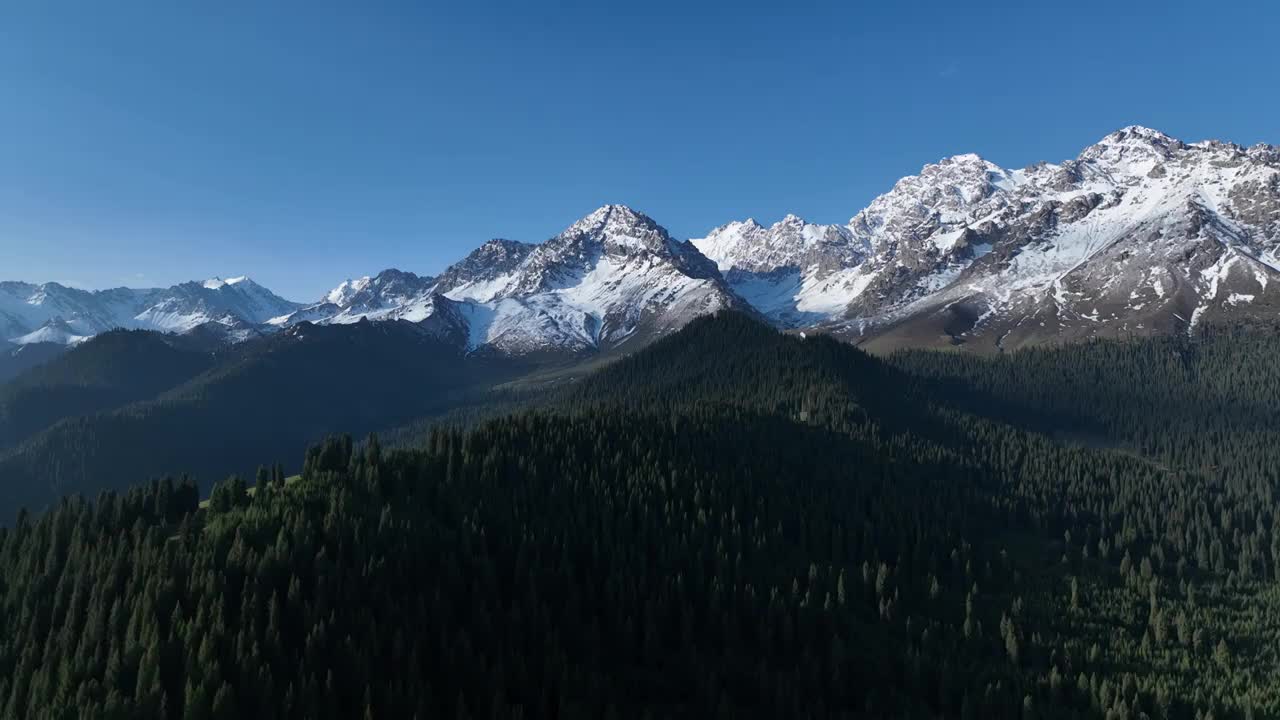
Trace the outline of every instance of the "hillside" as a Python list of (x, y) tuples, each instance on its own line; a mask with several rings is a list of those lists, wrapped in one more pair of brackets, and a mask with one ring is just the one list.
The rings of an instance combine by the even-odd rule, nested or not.
[[(1280, 712), (1276, 579), (1280, 574), (1280, 538), (1271, 496), (1280, 445), (1266, 409), (1280, 382), (1275, 337), (1252, 334), (1085, 344), (987, 359), (954, 354), (912, 353), (882, 361), (833, 340), (788, 338), (738, 314), (694, 321), (679, 334), (541, 397), (539, 410), (430, 434), (418, 449), (393, 452), (336, 438), (307, 451), (300, 480), (286, 485), (282, 468), (261, 471), (252, 497), (239, 479), (218, 484), (205, 511), (193, 486), (165, 481), (62, 506), (0, 535), (0, 669), (0, 703), (14, 716), (39, 706), (74, 715), (341, 717), (741, 717), (1270, 717)], [(57, 693), (58, 673), (75, 673), (81, 693)]]
[(0, 383), (5, 383), (29, 369), (36, 367), (56, 357), (66, 350), (64, 346), (51, 343), (37, 343), (25, 345), (13, 345), (6, 342), (0, 342)]
[[(0, 454), (0, 507), (11, 513), (21, 506), (39, 509), (66, 493), (82, 492), (91, 497), (106, 489), (120, 489), (139, 479), (184, 471), (207, 483), (235, 472), (249, 472), (261, 459), (297, 457), (313, 439), (338, 431), (364, 432), (389, 427), (444, 410), (491, 383), (519, 372), (521, 366), (499, 360), (463, 359), (458, 350), (410, 323), (364, 323), (345, 327), (302, 326), (237, 347), (182, 382), (166, 387), (163, 374), (146, 371), (147, 365), (123, 364), (133, 382), (116, 385), (36, 383), (36, 376), (11, 390), (16, 401), (42, 409), (12, 416), (13, 433), (61, 416), (62, 420)], [(169, 351), (198, 365), (208, 355), (189, 356), (174, 347)], [(76, 373), (61, 366), (52, 366), (39, 377)], [(137, 401), (111, 408), (106, 400), (117, 400), (132, 394)], [(182, 363), (175, 362), (165, 367), (179, 376)], [(90, 369), (101, 376), (105, 364), (95, 362)], [(68, 367), (86, 355), (70, 354)], [(145, 394), (140, 379), (155, 393)]]
[(0, 386), (0, 449), (7, 448), (63, 419), (91, 414), (152, 397), (194, 377), (216, 364), (215, 354), (188, 348), (176, 339), (152, 332), (138, 331), (112, 331), (93, 338)]

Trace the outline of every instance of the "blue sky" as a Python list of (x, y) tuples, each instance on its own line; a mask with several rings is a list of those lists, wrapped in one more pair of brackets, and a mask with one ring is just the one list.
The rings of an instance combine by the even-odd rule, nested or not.
[(1280, 143), (1280, 62), (1274, 50), (1280, 10), (1266, 2), (786, 2), (263, 3), (83, 2), (10, 0), (0, 13), (0, 279), (54, 280), (92, 287), (168, 284), (186, 279), (247, 274), (293, 299), (313, 299), (343, 279), (392, 267), (434, 273), (490, 237), (543, 240), (603, 203), (622, 202), (649, 214), (679, 237), (697, 236), (732, 218), (775, 221), (790, 211), (819, 222), (843, 222), (898, 178), (944, 156), (973, 151), (1007, 167), (1070, 157), (1111, 130), (1130, 124), (1147, 124), (1181, 138)]

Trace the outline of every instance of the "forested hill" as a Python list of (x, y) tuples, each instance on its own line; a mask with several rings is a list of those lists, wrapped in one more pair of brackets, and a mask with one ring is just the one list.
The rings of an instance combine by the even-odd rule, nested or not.
[(824, 337), (802, 340), (786, 336), (744, 315), (730, 313), (696, 319), (682, 332), (666, 338), (587, 377), (552, 402), (563, 407), (582, 407), (619, 412), (642, 408), (647, 410), (685, 408), (698, 404), (745, 407), (790, 416), (806, 411), (818, 412), (825, 404), (845, 410), (864, 404), (866, 399), (892, 390), (884, 385), (892, 380), (893, 368), (847, 344)]
[(123, 489), (136, 482), (170, 473), (188, 473), (205, 482), (237, 472), (249, 472), (264, 460), (284, 462), (296, 470), (296, 460), (309, 444), (331, 432), (364, 432), (389, 427), (447, 408), (479, 389), (520, 372), (520, 364), (502, 359), (464, 358), (457, 349), (408, 322), (387, 322), (328, 327), (306, 325), (237, 346), (217, 356), (179, 344), (182, 339), (145, 332), (117, 332), (95, 339), (0, 389), (0, 435), (26, 439), (6, 449), (0, 441), (0, 510), (11, 516), (21, 507), (39, 510), (66, 493), (81, 492), (92, 498), (102, 489)]
[(151, 332), (117, 330), (97, 336), (46, 363), (30, 369), (10, 382), (0, 386), (0, 448), (9, 447), (63, 419), (113, 409), (135, 401), (147, 399), (186, 381), (212, 367), (216, 360), (214, 353), (186, 347), (182, 339)]
[[(1100, 343), (988, 361), (941, 355), (900, 355), (887, 364), (830, 341), (784, 337), (736, 315), (704, 320), (564, 391), (549, 408), (429, 435), (418, 449), (393, 452), (336, 438), (308, 451), (300, 479), (263, 469), (251, 495), (239, 479), (218, 484), (204, 510), (191, 483), (162, 481), (61, 506), (0, 531), (0, 717), (333, 718), (355, 717), (626, 718), (690, 717), (1257, 718), (1280, 715), (1280, 538), (1274, 498), (1277, 438), (1246, 409), (1269, 398), (1278, 369), (1266, 359), (1271, 337), (1209, 338), (1166, 345)], [(1109, 380), (1080, 381), (1089, 371), (1112, 372), (1129, 388), (1128, 434), (1106, 423)], [(1116, 449), (1094, 449), (1015, 426), (1059, 417), (1072, 438), (1091, 433)], [(1233, 458), (1207, 464), (1198, 435), (1231, 436)], [(1170, 402), (1182, 388), (1211, 414)], [(1215, 343), (1243, 343), (1243, 366)]]
[(14, 345), (0, 339), (0, 383), (6, 382), (26, 371), (52, 360), (66, 350), (64, 346), (52, 343), (34, 343), (26, 345)]

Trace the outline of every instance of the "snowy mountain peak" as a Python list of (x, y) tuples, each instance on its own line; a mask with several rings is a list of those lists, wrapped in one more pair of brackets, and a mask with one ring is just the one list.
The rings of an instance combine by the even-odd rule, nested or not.
[[(1218, 313), (1249, 314), (1259, 311), (1280, 270), (1280, 151), (1266, 144), (1246, 149), (1219, 140), (1188, 144), (1148, 127), (1130, 126), (1112, 133), (1063, 164), (1038, 163), (1021, 170), (1007, 170), (972, 153), (950, 156), (898, 181), (842, 227), (812, 226), (791, 215), (768, 229), (746, 222), (727, 224), (692, 242), (715, 262), (735, 290), (765, 314), (786, 325), (804, 326), (829, 322), (863, 339), (890, 326), (903, 333), (941, 333), (947, 342), (966, 342), (974, 336), (1000, 347), (1123, 325), (1131, 331), (1192, 326)], [(927, 331), (912, 324), (917, 317), (930, 317)], [(908, 344), (920, 343), (920, 337), (908, 334)]]
[(22, 346), (39, 343), (51, 343), (61, 345), (73, 345), (86, 340), (88, 336), (79, 333), (64, 319), (60, 316), (56, 316), (48, 321), (39, 328), (32, 332), (12, 339), (13, 344)]
[(598, 265), (603, 257), (615, 265), (632, 262), (669, 264), (684, 275), (697, 278), (720, 278), (716, 267), (689, 242), (676, 240), (661, 226), (647, 216), (623, 205), (607, 205), (576, 222), (558, 235), (533, 249), (521, 267), (511, 291), (527, 293), (553, 288), (580, 277)]
[(854, 259), (845, 256), (856, 250), (849, 231), (841, 226), (809, 223), (795, 214), (789, 214), (767, 229), (751, 219), (728, 223), (712, 230), (708, 235), (691, 241), (703, 254), (714, 262), (722, 272), (740, 270), (756, 273), (769, 273), (785, 267), (806, 268), (823, 259), (812, 255), (815, 249), (841, 254), (841, 261)]
[[(708, 233), (707, 237), (717, 236), (731, 234), (739, 235), (757, 233), (767, 229), (752, 217), (742, 221), (731, 221), (713, 229)], [(701, 240), (696, 239), (692, 241), (701, 248)], [(716, 260), (715, 256), (708, 254), (704, 251), (710, 259)]]
[(632, 224), (649, 219), (642, 214), (623, 204), (608, 204), (598, 208), (569, 227), (565, 232), (590, 232), (592, 228), (601, 227), (611, 221), (623, 224)]
[(515, 272), (534, 250), (536, 245), (505, 239), (492, 239), (483, 244), (460, 261), (449, 267), (439, 276), (436, 291), (456, 300), (471, 300), (479, 302), (488, 302), (505, 293), (516, 280)]
[(1120, 331), (1136, 333), (1183, 331), (1211, 318), (1255, 316), (1267, 306), (1280, 307), (1280, 296), (1273, 297), (1280, 239), (1280, 169), (1268, 149), (1249, 150), (1217, 140), (1188, 144), (1148, 127), (1130, 126), (1111, 133), (1063, 164), (1037, 164), (984, 188), (968, 173), (925, 173), (907, 180), (855, 218), (853, 232), (868, 236), (877, 252), (859, 270), (871, 279), (844, 312), (861, 336), (890, 324), (914, 342), (932, 331), (954, 343), (975, 342), (998, 348)]
[[(691, 241), (704, 255), (714, 261), (732, 288), (760, 312), (784, 325), (801, 325), (828, 311), (841, 308), (846, 301), (836, 303), (840, 307), (830, 306), (830, 292), (849, 292), (848, 284), (855, 280), (849, 269), (859, 266), (868, 250), (845, 226), (811, 224), (794, 214), (790, 214), (766, 229), (754, 221), (734, 222), (715, 228), (705, 237)], [(814, 301), (822, 295), (826, 303)]]
[(244, 284), (258, 286), (251, 279), (246, 276), (239, 276), (226, 279), (225, 280), (219, 277), (213, 277), (203, 282), (203, 287), (214, 290), (221, 289), (228, 286), (232, 286), (240, 284)]
[(963, 153), (941, 159), (936, 165), (973, 165), (985, 167), (988, 163), (979, 155), (975, 153)]
[(477, 270), (482, 267), (487, 268), (493, 268), (499, 266), (509, 266), (524, 259), (536, 245), (507, 239), (496, 238), (485, 242), (465, 258), (457, 265), (468, 265), (473, 270)]
[(1079, 160), (1101, 165), (1113, 172), (1118, 171), (1127, 175), (1143, 175), (1152, 171), (1156, 165), (1171, 158), (1178, 152), (1187, 148), (1185, 143), (1156, 130), (1134, 125), (1111, 133), (1081, 153)]
[(186, 332), (207, 322), (259, 324), (272, 317), (291, 312), (298, 306), (279, 297), (247, 278), (241, 277), (228, 280), (212, 279), (184, 283), (167, 288), (137, 290), (124, 288), (90, 291), (49, 283), (36, 286), (22, 283), (0, 283), (0, 339), (26, 338), (29, 342), (35, 333), (43, 334), (50, 341), (71, 342), (116, 328), (155, 330), (165, 332)]
[(347, 279), (325, 295), (324, 302), (331, 303), (337, 305), (344, 305), (348, 303), (351, 297), (368, 286), (372, 279), (372, 276), (364, 276), (357, 279)]
[(977, 208), (998, 209), (1001, 197), (1024, 182), (1020, 174), (1010, 172), (973, 154), (955, 156), (924, 166), (918, 175), (905, 177), (899, 180), (890, 191), (874, 199), (870, 205), (850, 220), (849, 227), (855, 236), (875, 250), (892, 253), (918, 245), (920, 241), (941, 231), (957, 231), (974, 218)]
[[(1009, 186), (1013, 178), (1009, 171), (975, 153), (965, 153), (944, 158), (935, 163), (925, 165), (916, 177), (935, 178), (945, 182), (966, 182), (980, 183), (985, 182), (999, 186)], [(912, 176), (902, 180), (914, 180)]]
[(1129, 125), (1107, 135), (1102, 142), (1109, 143), (1119, 143), (1135, 141), (1141, 141), (1156, 145), (1180, 144), (1180, 141), (1158, 130), (1149, 127), (1138, 125)]
[(576, 222), (547, 244), (576, 245), (586, 243), (601, 244), (606, 250), (620, 252), (643, 251), (663, 253), (668, 251), (673, 240), (665, 230), (649, 217), (624, 205), (612, 204), (600, 208)]
[(197, 326), (217, 335), (246, 336), (269, 326), (406, 319), (472, 349), (485, 347), (512, 353), (603, 349), (669, 332), (699, 314), (747, 304), (783, 326), (822, 328), (864, 340), (900, 335), (901, 344), (968, 343), (1002, 349), (1051, 340), (1123, 332), (1181, 332), (1221, 318), (1273, 318), (1280, 310), (1280, 149), (1270, 145), (1241, 146), (1215, 140), (1188, 144), (1150, 128), (1134, 125), (1114, 131), (1069, 160), (1008, 171), (972, 152), (944, 158), (900, 179), (843, 225), (818, 225), (792, 213), (767, 226), (751, 218), (721, 225), (701, 238), (680, 242), (648, 216), (622, 204), (601, 206), (542, 244), (490, 239), (435, 278), (394, 269), (343, 282), (310, 307), (287, 302), (245, 277), (190, 282), (167, 289), (88, 292), (55, 284), (0, 283), (0, 340), (72, 342), (113, 327), (187, 331)]
[(274, 327), (289, 327), (305, 322), (331, 324), (350, 324), (366, 320), (405, 320), (416, 322), (424, 320), (432, 313), (434, 305), (432, 296), (437, 280), (430, 276), (419, 276), (413, 273), (391, 268), (377, 274), (343, 282), (318, 302), (271, 318), (265, 322)]
[(489, 347), (516, 354), (553, 350), (579, 351), (613, 346), (639, 335), (647, 336), (677, 328), (696, 315), (742, 304), (725, 285), (716, 268), (689, 243), (678, 241), (649, 217), (624, 205), (605, 205), (572, 224), (561, 233), (540, 245), (491, 240), (441, 275), (438, 291), (454, 302), (467, 327), (469, 348)]

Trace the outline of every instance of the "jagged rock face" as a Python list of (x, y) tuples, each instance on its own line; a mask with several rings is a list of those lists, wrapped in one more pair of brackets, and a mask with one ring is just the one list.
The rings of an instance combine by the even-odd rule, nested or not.
[(634, 263), (667, 265), (685, 277), (713, 280), (720, 278), (716, 268), (691, 243), (676, 241), (663, 228), (646, 216), (621, 205), (610, 205), (601, 208), (570, 226), (565, 231), (534, 249), (519, 269), (519, 280), (509, 294), (530, 294), (556, 289), (595, 270), (602, 261), (621, 266)]
[(857, 271), (861, 289), (845, 308), (871, 313), (885, 305), (929, 294), (952, 273), (990, 250), (971, 230), (972, 225), (1006, 211), (1013, 200), (1008, 192), (1018, 181), (1010, 172), (969, 153), (926, 166), (919, 175), (900, 179), (891, 191), (877, 198), (848, 224), (855, 237), (870, 246), (870, 255)]
[(675, 240), (653, 220), (622, 205), (605, 206), (539, 246), (504, 240), (491, 240), (433, 280), (388, 270), (375, 278), (344, 282), (321, 302), (273, 322), (284, 327), (303, 321), (330, 323), (399, 319), (428, 324), (441, 336), (451, 338), (473, 350), (484, 349), (512, 354), (606, 350), (625, 342), (678, 328), (694, 316), (743, 304), (725, 284), (715, 266), (688, 243)]
[(35, 331), (51, 321), (59, 318), (70, 325), (76, 334), (82, 336), (95, 334), (127, 322), (133, 322), (133, 316), (143, 309), (145, 297), (150, 291), (125, 290), (121, 289), (93, 292), (63, 286), (57, 283), (33, 284), (18, 282), (2, 282), (0, 286), (0, 331), (2, 339), (11, 340)]
[(610, 205), (595, 211), (550, 240), (532, 249), (524, 260), (496, 283), (502, 288), (484, 298), (473, 295), (468, 308), (472, 347), (489, 346), (508, 353), (524, 354), (553, 349), (575, 351), (598, 350), (677, 329), (696, 316), (729, 307), (744, 306), (723, 281), (717, 268), (690, 243), (677, 241), (651, 219), (624, 206)]
[(915, 287), (923, 279), (964, 265), (985, 250), (966, 229), (972, 219), (1001, 211), (1009, 200), (1002, 191), (1016, 182), (1010, 173), (974, 155), (961, 155), (924, 168), (920, 175), (904, 178), (844, 226), (809, 224), (792, 215), (767, 230), (752, 220), (723, 226), (694, 243), (717, 262), (735, 289), (765, 315), (793, 328), (817, 325), (846, 316), (853, 306), (874, 306), (881, 302), (929, 293), (929, 286)]
[[(1280, 303), (1275, 282), (1280, 231), (1280, 170), (1272, 147), (1246, 149), (1219, 141), (1187, 144), (1147, 128), (1131, 127), (1112, 134), (1062, 165), (1041, 164), (1019, 171), (989, 174), (993, 180), (979, 202), (955, 207), (949, 225), (927, 222), (935, 207), (917, 212), (927, 232), (898, 245), (914, 245), (914, 257), (874, 267), (878, 276), (831, 327), (851, 337), (888, 339), (888, 344), (927, 345), (949, 342), (1003, 349), (1038, 343), (1098, 336), (1183, 332), (1203, 322), (1274, 317)], [(929, 246), (954, 248), (929, 269)]]
[(833, 261), (816, 272), (782, 270), (814, 259), (768, 236), (783, 232), (751, 222), (724, 225), (696, 243), (712, 258), (744, 297), (782, 324), (819, 327), (850, 338), (890, 347), (965, 343), (991, 349), (1094, 336), (1186, 331), (1202, 322), (1273, 317), (1280, 304), (1275, 298), (1280, 232), (1280, 152), (1266, 144), (1247, 149), (1216, 141), (1189, 144), (1136, 125), (1111, 134), (1070, 161), (1008, 171), (971, 154), (946, 159), (902, 180), (852, 218), (847, 227), (825, 231), (847, 255), (824, 254)]
[(436, 290), (454, 298), (487, 302), (509, 289), (506, 284), (511, 275), (528, 257), (537, 245), (502, 239), (494, 239), (485, 243), (459, 262), (451, 266), (438, 278)]
[(304, 322), (327, 324), (351, 324), (361, 321), (402, 320), (421, 323), (433, 314), (437, 300), (434, 293), (437, 283), (435, 278), (389, 268), (375, 276), (345, 281), (329, 293), (319, 302), (299, 309), (287, 315), (270, 319), (269, 324), (276, 327), (288, 327)]
[(343, 312), (334, 322), (353, 322), (359, 318), (378, 319), (415, 319), (404, 315), (412, 315), (417, 303), (427, 302), (436, 281), (431, 277), (421, 277), (412, 273), (389, 268), (372, 278), (363, 279), (357, 285), (353, 284), (350, 292), (343, 295), (341, 305)]
[(855, 240), (851, 232), (843, 226), (811, 224), (794, 215), (789, 215), (767, 229), (751, 218), (744, 222), (733, 222), (715, 229), (705, 237), (691, 241), (703, 254), (714, 261), (722, 273), (737, 272), (755, 274), (767, 274), (783, 269), (795, 269), (823, 278), (850, 266), (860, 264), (869, 251), (866, 244)]
[(719, 226), (705, 237), (691, 241), (701, 252), (716, 263), (729, 285), (758, 311), (784, 326), (802, 326), (816, 322), (843, 308), (855, 291), (856, 274), (850, 271), (865, 260), (869, 252), (869, 246), (844, 226), (811, 224), (794, 215), (789, 216), (767, 228), (752, 219)]

